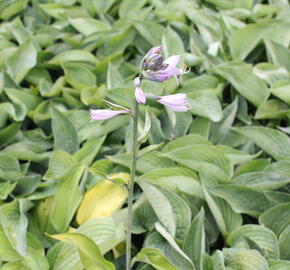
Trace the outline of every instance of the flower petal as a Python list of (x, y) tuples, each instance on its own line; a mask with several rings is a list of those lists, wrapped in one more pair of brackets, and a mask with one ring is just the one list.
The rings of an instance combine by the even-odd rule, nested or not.
[(161, 53), (162, 49), (162, 46), (160, 45), (158, 46), (156, 46), (150, 49), (150, 53), (153, 54), (157, 54)]
[(174, 66), (175, 68), (178, 63), (179, 63), (180, 59), (180, 55), (174, 55), (170, 57), (165, 60), (164, 63), (169, 65), (170, 66)]
[(120, 114), (125, 114), (130, 112), (127, 110), (116, 110), (118, 111), (105, 109), (103, 110), (90, 110), (90, 116), (92, 120), (105, 120), (113, 117)]
[(185, 94), (183, 93), (179, 93), (177, 94), (176, 94), (164, 96), (157, 98), (157, 101), (162, 104), (166, 106), (175, 111), (186, 111), (190, 109), (190, 106)]
[(168, 66), (167, 68), (162, 70), (156, 71), (143, 71), (142, 74), (143, 75), (145, 79), (152, 81), (161, 82), (163, 82), (169, 79), (174, 76), (179, 75), (180, 73), (179, 69), (173, 66)]
[(146, 97), (142, 89), (138, 86), (137, 86), (135, 90), (135, 96), (137, 103), (141, 104), (145, 104), (146, 102)]
[(169, 95), (163, 96), (162, 95), (161, 99), (167, 102), (171, 102), (175, 103), (178, 102), (182, 102), (186, 101), (186, 94), (182, 93), (178, 93), (176, 94)]

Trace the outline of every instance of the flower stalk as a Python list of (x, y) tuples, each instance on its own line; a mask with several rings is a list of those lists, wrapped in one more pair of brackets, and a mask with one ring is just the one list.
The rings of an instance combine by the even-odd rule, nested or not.
[(132, 210), (133, 198), (134, 186), (136, 170), (137, 161), (138, 153), (138, 149), (139, 147), (137, 139), (138, 137), (138, 128), (139, 108), (138, 104), (139, 105), (137, 101), (135, 101), (135, 105), (133, 121), (133, 148), (131, 172), (131, 177), (128, 189), (129, 189), (128, 200), (127, 224), (126, 245), (126, 270), (130, 270), (131, 269), (130, 264), (131, 266), (131, 253), (132, 223), (132, 214), (133, 216)]
[(180, 93), (163, 96), (157, 96), (149, 93), (145, 94), (141, 87), (142, 80), (146, 80), (158, 82), (163, 82), (174, 77), (179, 85), (179, 76), (189, 72), (189, 69), (182, 69), (176, 67), (180, 60), (180, 55), (174, 55), (163, 61), (163, 57), (161, 54), (162, 50), (162, 46), (157, 46), (150, 49), (148, 53), (143, 58), (140, 65), (140, 71), (139, 76), (135, 78), (134, 82), (135, 88), (135, 104), (133, 112), (128, 108), (113, 103), (109, 101), (104, 102), (112, 109), (106, 109), (90, 110), (90, 116), (92, 120), (104, 120), (109, 119), (118, 115), (128, 114), (133, 117), (133, 151), (132, 156), (131, 177), (128, 189), (127, 228), (126, 243), (126, 270), (131, 270), (132, 225), (133, 213), (132, 209), (135, 178), (138, 152), (139, 148), (138, 135), (139, 104), (146, 104), (147, 98), (151, 98), (176, 112), (185, 112), (190, 109), (190, 105), (184, 93)]

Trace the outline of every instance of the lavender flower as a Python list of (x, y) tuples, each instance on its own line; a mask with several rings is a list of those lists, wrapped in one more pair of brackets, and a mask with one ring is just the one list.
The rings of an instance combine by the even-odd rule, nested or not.
[(105, 109), (101, 109), (99, 110), (90, 110), (90, 116), (92, 120), (105, 120), (113, 117), (120, 114), (126, 114), (131, 112), (128, 110), (113, 110)]
[(190, 106), (186, 98), (186, 94), (182, 93), (180, 93), (176, 94), (158, 97), (155, 99), (160, 103), (168, 107), (174, 111), (183, 112), (184, 112), (190, 109)]

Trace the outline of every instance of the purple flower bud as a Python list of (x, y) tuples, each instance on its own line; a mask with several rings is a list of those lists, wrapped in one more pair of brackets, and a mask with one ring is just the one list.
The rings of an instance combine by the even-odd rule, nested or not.
[(141, 104), (145, 104), (146, 102), (146, 97), (142, 89), (138, 86), (137, 86), (135, 90), (135, 96), (137, 103)]
[(158, 46), (151, 48), (143, 58), (141, 61), (140, 66), (140, 70), (144, 69), (151, 69), (153, 66), (153, 69), (158, 67), (163, 62), (163, 58), (161, 55), (162, 48), (161, 46)]
[(104, 109), (102, 110), (90, 110), (90, 116), (92, 120), (105, 120), (113, 117), (120, 114), (126, 114), (130, 112), (129, 110), (114, 110)]
[(134, 83), (136, 87), (141, 85), (141, 81), (139, 77), (137, 77), (134, 79)]
[(190, 108), (189, 102), (188, 101), (186, 97), (186, 94), (182, 93), (178, 93), (178, 94), (163, 96), (156, 98), (157, 101), (162, 104), (168, 107), (174, 111), (184, 112), (189, 110)]

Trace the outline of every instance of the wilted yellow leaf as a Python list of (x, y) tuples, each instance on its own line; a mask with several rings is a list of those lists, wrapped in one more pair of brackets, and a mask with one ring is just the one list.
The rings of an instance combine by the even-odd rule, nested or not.
[(129, 174), (125, 173), (118, 173), (110, 176), (112, 180), (116, 179), (117, 184), (110, 180), (104, 179), (99, 182), (89, 190), (86, 192), (78, 210), (76, 219), (79, 224), (81, 224), (90, 219), (95, 218), (99, 218), (103, 217), (110, 216), (117, 210), (122, 207), (123, 203), (126, 201), (128, 192), (123, 186), (119, 184), (121, 179), (124, 183), (128, 183), (129, 179)]

